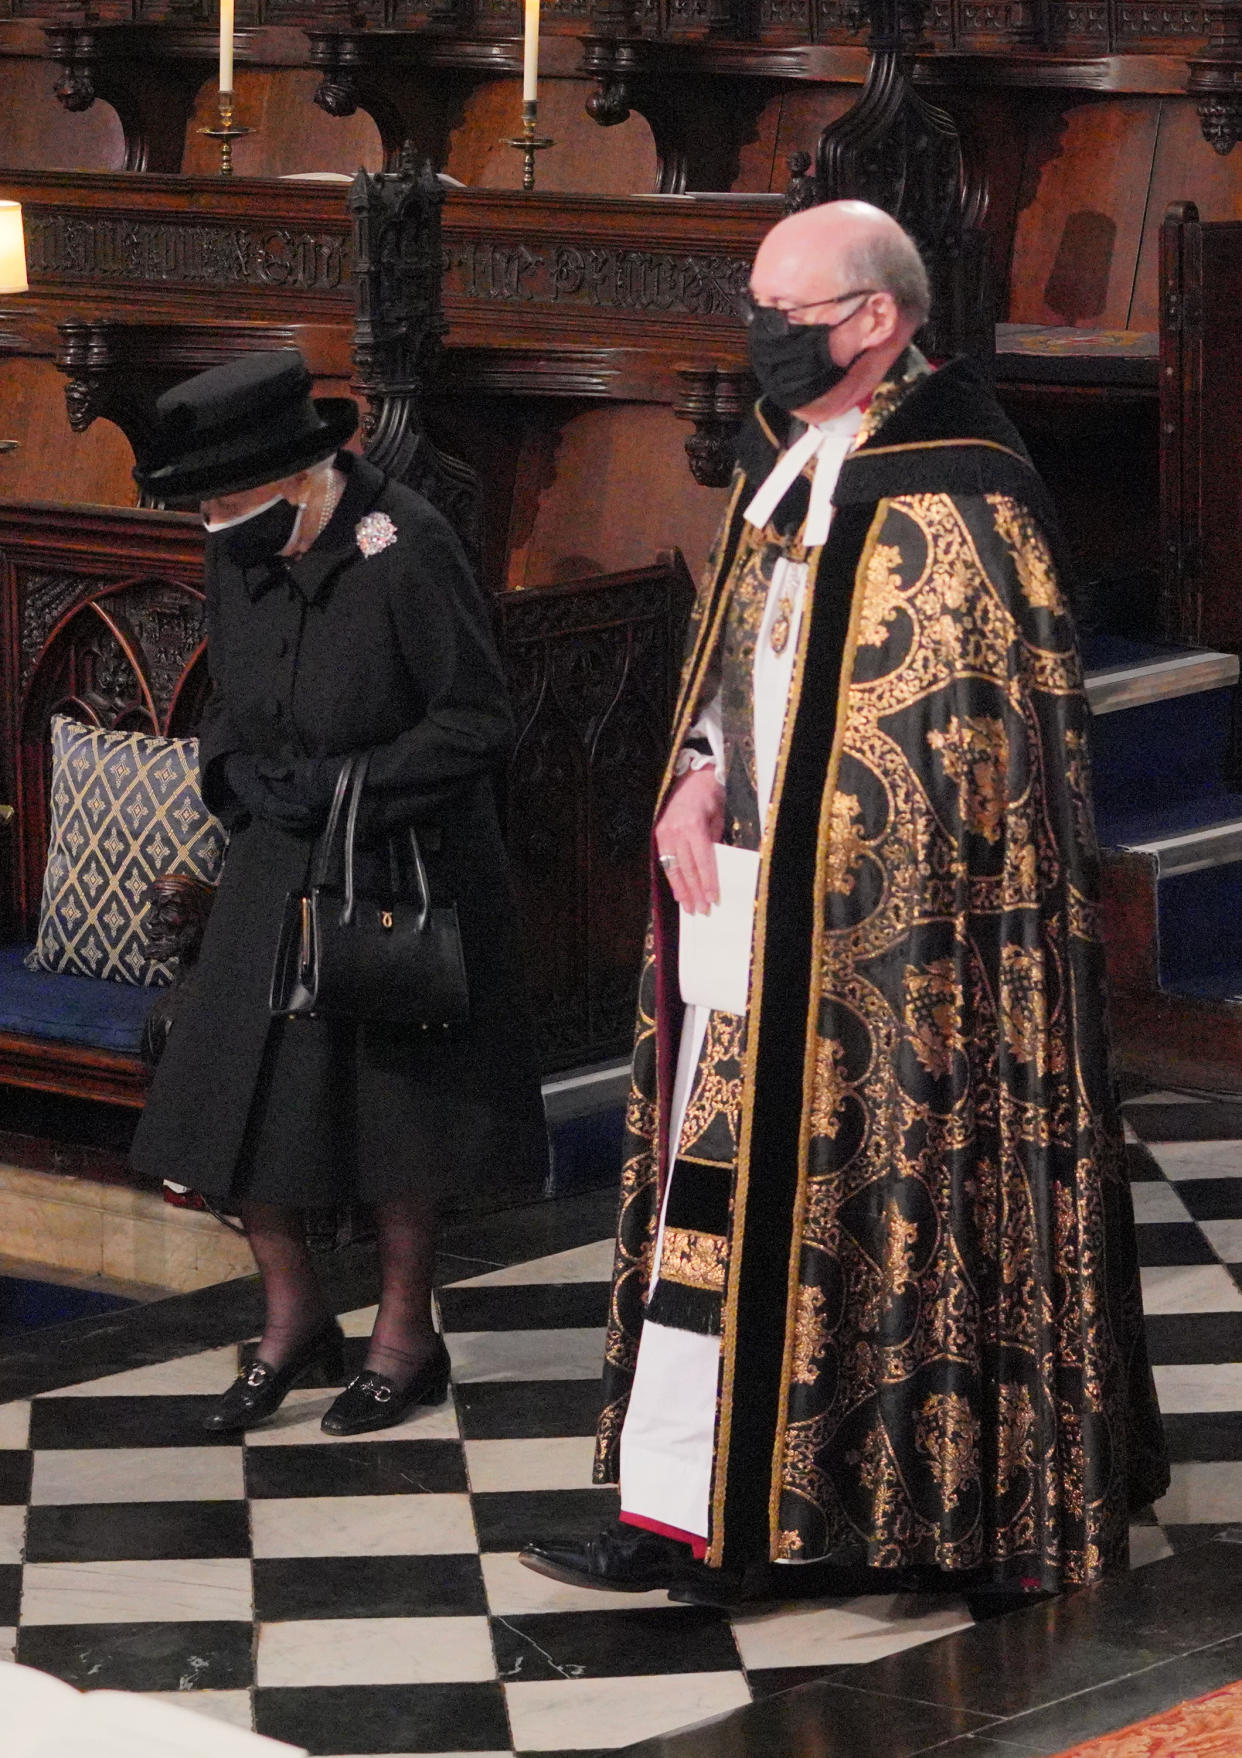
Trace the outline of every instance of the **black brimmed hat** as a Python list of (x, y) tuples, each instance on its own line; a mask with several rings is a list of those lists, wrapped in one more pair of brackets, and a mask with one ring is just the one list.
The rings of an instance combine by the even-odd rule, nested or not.
[(288, 477), (332, 455), (354, 433), (358, 422), (357, 404), (345, 398), (313, 399), (311, 376), (298, 350), (248, 354), (195, 376), (165, 393), (156, 404), (157, 424), (144, 457), (134, 469), (133, 476), (146, 494), (161, 501), (199, 501), (239, 492)]

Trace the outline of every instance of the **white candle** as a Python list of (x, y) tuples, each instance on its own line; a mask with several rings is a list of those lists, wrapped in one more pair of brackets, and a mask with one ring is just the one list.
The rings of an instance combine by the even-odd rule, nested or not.
[(523, 81), (523, 103), (534, 103), (537, 99), (539, 20), (539, 0), (525, 0), (525, 19)]
[(236, 0), (220, 0), (219, 82), (219, 91), (231, 93), (233, 89), (234, 13)]

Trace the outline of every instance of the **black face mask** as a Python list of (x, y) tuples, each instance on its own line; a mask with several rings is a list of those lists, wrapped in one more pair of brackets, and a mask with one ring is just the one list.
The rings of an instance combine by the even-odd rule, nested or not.
[(283, 550), (292, 536), (299, 514), (299, 508), (283, 498), (273, 505), (241, 521), (220, 534), (226, 553), (235, 565), (242, 568), (259, 565), (271, 560)]
[(845, 366), (839, 365), (830, 354), (830, 339), (833, 331), (858, 313), (854, 311), (834, 324), (790, 324), (785, 314), (774, 307), (756, 307), (747, 332), (749, 359), (763, 395), (787, 411), (805, 408), (837, 388), (866, 349), (860, 349)]

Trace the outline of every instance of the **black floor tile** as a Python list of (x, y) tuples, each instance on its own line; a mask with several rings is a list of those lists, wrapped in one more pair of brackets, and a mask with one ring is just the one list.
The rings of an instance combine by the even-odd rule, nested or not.
[(35, 1449), (171, 1446), (239, 1445), (237, 1435), (206, 1433), (201, 1420), (218, 1400), (212, 1395), (193, 1396), (165, 1396), (38, 1398), (31, 1405), (30, 1446)]
[(1130, 1107), (1126, 1114), (1135, 1131), (1144, 1142), (1182, 1142), (1242, 1139), (1242, 1103), (1218, 1100), (1199, 1102), (1157, 1103)]
[(579, 1283), (443, 1288), (438, 1295), (443, 1328), (446, 1334), (459, 1331), (530, 1329), (603, 1326), (608, 1321), (609, 1284), (585, 1282)]
[(1193, 1221), (1181, 1223), (1143, 1223), (1136, 1227), (1139, 1264), (1146, 1267), (1217, 1263), (1218, 1258), (1199, 1227)]
[[(1189, 1213), (1197, 1220), (1229, 1219), (1242, 1217), (1242, 1174), (1238, 1177), (1218, 1177), (1178, 1180), (1175, 1187)], [(1240, 1161), (1242, 1161), (1242, 1143), (1239, 1143)]]
[(852, 1680), (858, 1687), (888, 1694), (956, 1704), (993, 1715), (1012, 1716), (1106, 1684), (1196, 1648), (1242, 1635), (1242, 1546), (1211, 1542), (1100, 1585), (961, 1632), (953, 1640), (904, 1651), (859, 1668)]
[(442, 1232), (442, 1251), (482, 1258), (503, 1265), (510, 1265), (596, 1242), (613, 1234), (616, 1225), (617, 1197), (615, 1184), (609, 1189), (532, 1204), (449, 1226)]
[(611, 1677), (717, 1671), (738, 1671), (741, 1665), (727, 1613), (700, 1608), (657, 1607), (615, 1611), (555, 1613), (491, 1618), (499, 1678), (509, 1683), (583, 1677)]
[(1161, 1524), (1161, 1530), (1175, 1553), (1191, 1550), (1219, 1537), (1223, 1532), (1236, 1529), (1224, 1523), (1206, 1524)]
[(256, 1619), (261, 1622), (357, 1617), (482, 1616), (488, 1611), (480, 1563), (474, 1554), (439, 1554), (415, 1557), (348, 1557), (317, 1559), (256, 1559), (252, 1568)]
[(1198, 1461), (1242, 1461), (1242, 1411), (1164, 1414), (1163, 1425), (1171, 1461), (1178, 1463)]
[(248, 1445), (245, 1463), (247, 1492), (253, 1498), (467, 1492), (468, 1487), (462, 1446), (456, 1441), (394, 1440), (351, 1443), (286, 1446)]
[(1126, 1165), (1130, 1183), (1165, 1181), (1165, 1174), (1150, 1150), (1141, 1143), (1126, 1143)]
[(78, 1562), (147, 1559), (238, 1558), (250, 1556), (249, 1518), (244, 1500), (229, 1501), (35, 1506), (29, 1509), (25, 1556), (27, 1562)]
[(829, 1668), (825, 1666), (798, 1666), (748, 1669), (747, 1678), (754, 1700), (760, 1701), (784, 1691), (791, 1690), (806, 1684), (823, 1680)]
[[(963, 1733), (992, 1726), (989, 1718), (944, 1705), (883, 1699), (834, 1682), (805, 1686), (752, 1704), (729, 1717), (727, 1745), (719, 1722), (709, 1722), (626, 1747), (626, 1758), (720, 1758), (721, 1753), (758, 1758), (855, 1758), (911, 1758)], [(965, 1741), (963, 1751), (974, 1749)]]
[(1041, 1754), (1059, 1754), (1071, 1746), (1161, 1713), (1187, 1699), (1204, 1695), (1242, 1678), (1242, 1639), (1236, 1639), (1205, 1649), (1006, 1722), (997, 1731), (1000, 1738), (1013, 1739)]
[(0, 1564), (0, 1626), (11, 1628), (18, 1624), (22, 1579), (22, 1564)]
[(0, 1505), (24, 1505), (29, 1499), (32, 1466), (30, 1451), (22, 1449), (2, 1449), (0, 1453)]
[(457, 1683), (420, 1685), (259, 1689), (254, 1693), (256, 1731), (320, 1754), (500, 1751), (509, 1749), (509, 1732), (502, 1691), (498, 1683)]
[(575, 1379), (566, 1381), (480, 1382), (457, 1386), (456, 1399), (461, 1432), (465, 1439), (534, 1438), (587, 1435), (595, 1433), (602, 1401), (600, 1381)]
[(249, 1688), (252, 1682), (253, 1629), (249, 1622), (156, 1622), (146, 1623), (19, 1627), (15, 1659), (83, 1688), (153, 1691)]
[(1209, 1312), (1194, 1314), (1149, 1315), (1146, 1320), (1149, 1354), (1153, 1365), (1208, 1364), (1242, 1361), (1242, 1313)]
[(925, 1752), (927, 1758), (1035, 1758), (1032, 1749), (1006, 1739), (993, 1738), (985, 1735), (967, 1735), (944, 1742), (938, 1742), (923, 1749), (918, 1758)]
[(619, 1496), (614, 1489), (586, 1489), (561, 1491), (475, 1493), (472, 1501), (481, 1552), (506, 1552), (518, 1550), (528, 1542), (557, 1538), (588, 1538), (616, 1521), (619, 1511)]

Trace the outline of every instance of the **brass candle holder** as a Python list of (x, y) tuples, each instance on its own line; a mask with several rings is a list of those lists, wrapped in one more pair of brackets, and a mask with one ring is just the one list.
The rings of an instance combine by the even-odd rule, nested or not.
[(535, 184), (535, 155), (537, 151), (551, 147), (556, 143), (550, 138), (536, 135), (538, 100), (523, 100), (522, 131), (520, 136), (507, 138), (504, 143), (523, 152), (524, 159), (522, 188), (525, 192), (533, 191)]
[(234, 95), (232, 91), (221, 91), (218, 95), (220, 122), (217, 127), (200, 129), (200, 133), (209, 138), (219, 140), (221, 160), (219, 174), (224, 177), (233, 175), (232, 142), (253, 132), (250, 128), (235, 122)]

